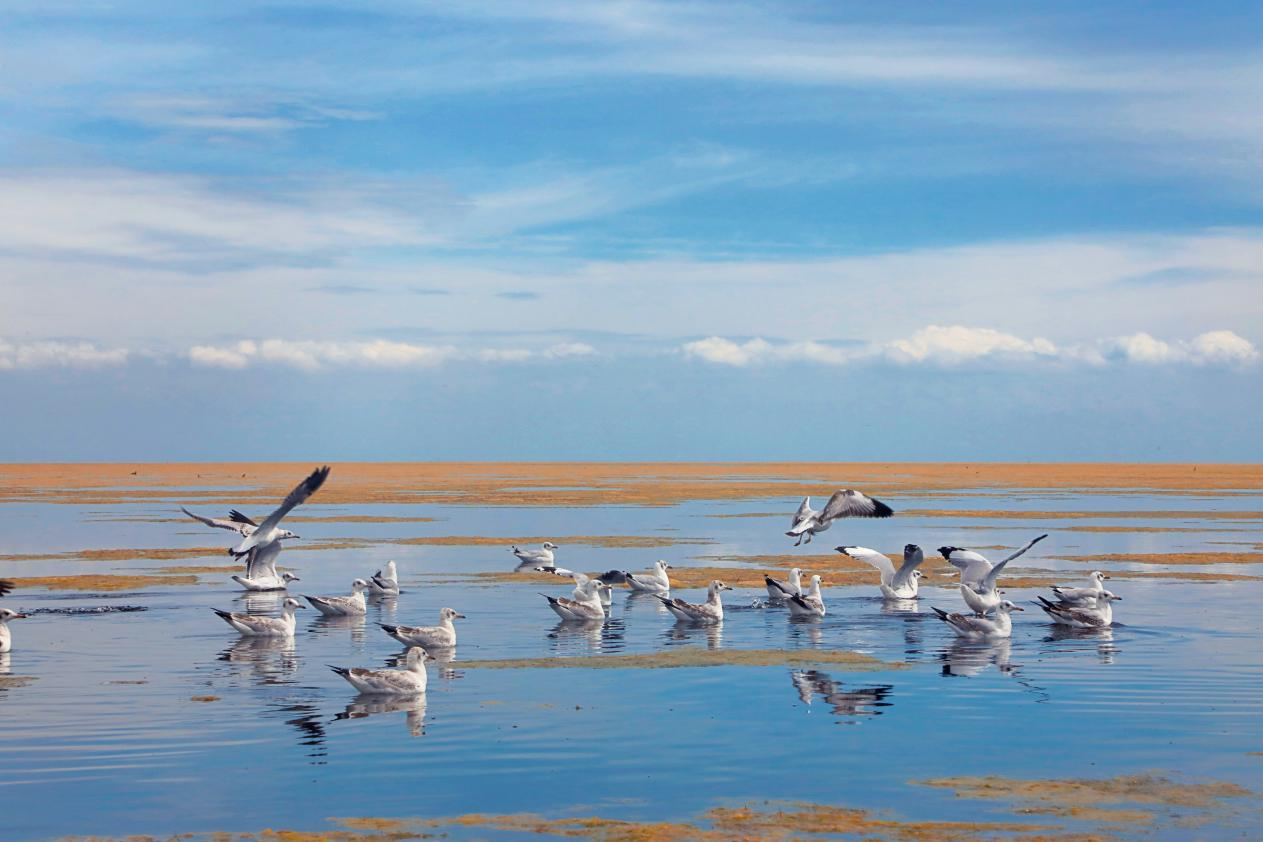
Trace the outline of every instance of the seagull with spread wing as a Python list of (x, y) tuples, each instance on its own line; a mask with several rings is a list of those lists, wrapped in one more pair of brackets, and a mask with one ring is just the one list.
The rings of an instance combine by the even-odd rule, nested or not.
[(247, 554), (252, 548), (264, 546), (283, 539), (297, 537), (291, 532), (279, 528), (280, 522), (290, 511), (310, 498), (324, 483), (330, 471), (327, 465), (315, 470), (292, 490), (277, 509), (273, 512), (248, 535), (243, 535), (243, 540), (228, 552), (239, 558)]
[(1000, 606), (1001, 598), (997, 586), (998, 576), (1007, 564), (1022, 555), (1048, 536), (1044, 533), (998, 563), (993, 565), (983, 556), (975, 551), (952, 547), (940, 547), (939, 552), (948, 562), (961, 571), (960, 590), (965, 603), (981, 617)]
[(836, 547), (836, 551), (868, 564), (880, 572), (880, 591), (886, 599), (912, 599), (917, 597), (920, 579), (923, 574), (916, 568), (924, 562), (924, 554), (920, 547), (910, 543), (904, 547), (904, 562), (897, 571), (891, 559), (884, 554), (864, 547), (844, 546)]
[(818, 511), (811, 509), (811, 500), (809, 496), (804, 498), (793, 518), (790, 530), (784, 534), (797, 538), (795, 546), (805, 543), (809, 543), (814, 535), (826, 531), (836, 519), (850, 517), (877, 518), (891, 517), (893, 510), (883, 502), (852, 489), (837, 490), (829, 499), (823, 510)]

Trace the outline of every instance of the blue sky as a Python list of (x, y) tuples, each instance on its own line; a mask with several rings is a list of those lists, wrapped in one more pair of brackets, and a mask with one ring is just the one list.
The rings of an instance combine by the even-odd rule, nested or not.
[(199, 4), (12, 2), (0, 38), (7, 70), (0, 91), (0, 388), (7, 398), (0, 459), (360, 458), (1263, 459), (1263, 446), (1245, 421), (1263, 411), (1263, 168), (1263, 12), (1254, 4), (1092, 4), (369, 2)]

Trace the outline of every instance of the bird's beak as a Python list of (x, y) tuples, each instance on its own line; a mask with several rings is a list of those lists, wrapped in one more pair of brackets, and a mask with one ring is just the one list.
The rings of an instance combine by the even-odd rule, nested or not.
[(29, 615), (18, 613), (11, 619), (24, 619), (29, 618)]
[(456, 618), (465, 619), (466, 615), (459, 613), (457, 613), (453, 615)]
[(1110, 575), (1103, 575), (1102, 578), (1106, 580), (1108, 580), (1112, 578)]
[(1015, 606), (1010, 610), (1019, 611), (1023, 611), (1024, 613), (1024, 609), (1020, 606)]

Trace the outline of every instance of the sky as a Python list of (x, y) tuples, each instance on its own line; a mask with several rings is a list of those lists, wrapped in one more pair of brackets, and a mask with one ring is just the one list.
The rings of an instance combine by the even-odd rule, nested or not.
[(1263, 8), (1254, 3), (1017, 3), (465, 2), (226, 0), (215, 4), (10, 0), (0, 39), (0, 461), (507, 459), (1113, 460), (1262, 461), (1263, 359)]

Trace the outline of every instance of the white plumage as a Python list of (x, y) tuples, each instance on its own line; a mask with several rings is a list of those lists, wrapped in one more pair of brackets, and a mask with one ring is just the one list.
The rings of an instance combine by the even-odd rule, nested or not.
[(372, 695), (416, 695), (425, 692), (427, 687), (427, 675), (425, 667), (426, 652), (418, 646), (408, 649), (404, 669), (389, 669), (345, 668), (329, 665), (331, 669), (362, 693)]

